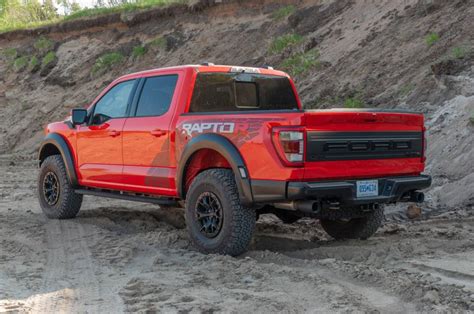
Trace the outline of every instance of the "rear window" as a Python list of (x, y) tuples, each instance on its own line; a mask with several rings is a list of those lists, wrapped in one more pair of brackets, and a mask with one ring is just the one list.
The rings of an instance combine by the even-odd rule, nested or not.
[(150, 77), (146, 78), (139, 100), (136, 113), (136, 117), (153, 116), (158, 116), (162, 115), (168, 111), (172, 100), (178, 77), (177, 75), (166, 75), (164, 76)]
[(257, 110), (298, 110), (297, 101), (291, 85), (289, 79), (285, 77), (258, 74), (242, 73), (199, 73), (197, 77), (192, 98), (189, 112), (219, 112), (234, 111)]

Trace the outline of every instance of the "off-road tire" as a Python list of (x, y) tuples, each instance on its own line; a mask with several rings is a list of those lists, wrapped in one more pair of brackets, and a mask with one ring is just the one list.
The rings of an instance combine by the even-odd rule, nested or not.
[(290, 212), (278, 212), (274, 214), (284, 223), (286, 224), (290, 224), (294, 223), (300, 219), (301, 219), (301, 217)]
[[(186, 201), (185, 216), (188, 233), (191, 240), (195, 247), (200, 251), (207, 254), (219, 254), (235, 256), (242, 254), (246, 251), (254, 233), (256, 221), (256, 214), (255, 210), (245, 207), (241, 204), (233, 172), (227, 169), (210, 169), (202, 172), (194, 179), (190, 186), (186, 196)], [(220, 210), (222, 214), (222, 221), (220, 230), (214, 237), (210, 238), (200, 231), (202, 227), (197, 217), (196, 210), (200, 197), (207, 193), (213, 193), (220, 203)]]
[[(45, 215), (51, 219), (70, 219), (76, 217), (81, 207), (83, 196), (75, 193), (69, 181), (67, 174), (65, 165), (60, 155), (53, 155), (48, 157), (42, 162), (38, 178), (38, 196), (40, 205)], [(59, 182), (59, 196), (57, 202), (53, 205), (49, 205), (44, 195), (44, 181), (47, 174), (53, 172)]]
[(323, 228), (330, 236), (336, 239), (367, 239), (375, 233), (382, 224), (384, 219), (384, 213), (383, 208), (380, 207), (364, 215), (364, 217), (357, 218), (353, 218), (349, 220), (339, 220), (321, 219), (320, 221)]

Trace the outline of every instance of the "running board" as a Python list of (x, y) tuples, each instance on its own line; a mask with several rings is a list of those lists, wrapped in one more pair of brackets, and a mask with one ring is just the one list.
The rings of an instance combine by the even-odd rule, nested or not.
[(149, 196), (143, 196), (128, 192), (112, 191), (106, 190), (84, 189), (76, 189), (74, 193), (85, 195), (89, 195), (103, 197), (119, 199), (123, 200), (139, 202), (150, 203), (161, 205), (177, 205), (177, 201), (173, 199), (169, 198), (161, 198)]

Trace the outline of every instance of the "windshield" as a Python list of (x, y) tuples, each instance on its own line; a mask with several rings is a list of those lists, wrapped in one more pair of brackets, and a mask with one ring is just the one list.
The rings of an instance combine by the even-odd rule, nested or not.
[(235, 111), (258, 110), (298, 110), (298, 104), (290, 82), (287, 77), (268, 75), (244, 73), (199, 73), (197, 77), (191, 102), (190, 112), (216, 112)]

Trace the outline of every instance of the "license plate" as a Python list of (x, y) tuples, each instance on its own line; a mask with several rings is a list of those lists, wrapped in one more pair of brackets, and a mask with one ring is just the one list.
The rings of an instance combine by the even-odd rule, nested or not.
[(378, 181), (376, 180), (368, 180), (364, 181), (357, 181), (356, 186), (357, 184), (357, 198), (362, 197), (374, 196), (378, 196)]

